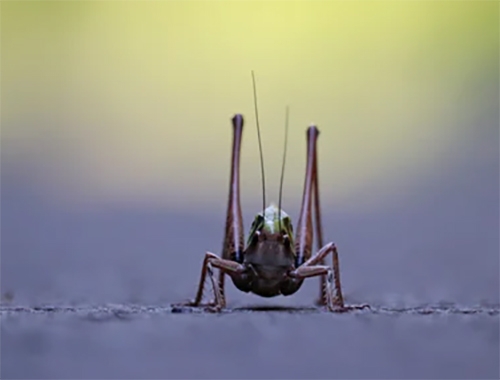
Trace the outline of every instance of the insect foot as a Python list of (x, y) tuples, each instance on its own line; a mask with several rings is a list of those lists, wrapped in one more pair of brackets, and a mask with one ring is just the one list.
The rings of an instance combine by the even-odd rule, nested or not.
[(371, 309), (370, 305), (366, 304), (362, 304), (362, 305), (336, 306), (331, 310), (332, 312), (341, 313), (349, 312), (355, 310), (362, 310), (366, 308), (366, 309)]

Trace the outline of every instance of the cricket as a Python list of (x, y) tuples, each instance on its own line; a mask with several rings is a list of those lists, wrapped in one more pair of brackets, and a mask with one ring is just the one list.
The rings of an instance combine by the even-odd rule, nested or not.
[[(225, 276), (228, 275), (237, 289), (246, 293), (250, 292), (262, 297), (288, 296), (298, 292), (306, 278), (320, 277), (320, 292), (316, 304), (332, 312), (344, 312), (348, 310), (364, 308), (368, 306), (345, 306), (341, 287), (338, 250), (332, 241), (323, 246), (323, 240), (318, 180), (317, 143), (320, 130), (313, 124), (307, 130), (307, 153), (306, 168), (301, 207), (295, 234), (290, 216), (282, 210), (282, 194), (286, 157), (289, 111), (287, 106), (285, 118), (285, 134), (278, 202), (277, 206), (272, 203), (266, 208), (264, 164), (258, 113), (255, 74), (251, 71), (258, 138), (262, 180), (262, 211), (255, 216), (245, 245), (243, 221), (240, 199), (240, 156), (244, 119), (241, 114), (236, 114), (232, 119), (233, 133), (229, 191), (224, 238), (221, 257), (209, 251), (204, 256), (198, 289), (194, 300), (182, 304), (183, 306), (202, 307), (217, 313), (226, 307), (225, 286)], [(202, 304), (204, 288), (207, 274), (211, 283), (214, 297), (212, 302)], [(315, 230), (317, 242), (317, 252), (313, 254), (313, 219), (312, 212), (314, 206)], [(329, 254), (332, 258), (332, 265), (325, 265), (325, 259)], [(217, 279), (214, 273), (214, 268), (219, 270)]]

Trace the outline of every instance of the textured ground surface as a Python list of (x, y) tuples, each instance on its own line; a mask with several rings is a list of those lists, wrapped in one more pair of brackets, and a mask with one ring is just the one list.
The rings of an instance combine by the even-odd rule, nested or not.
[(77, 307), (46, 306), (33, 308), (7, 306), (1, 307), (2, 329), (2, 378), (293, 378), (498, 378), (499, 336), (499, 306), (484, 305), (471, 308), (450, 304), (442, 304), (408, 308), (386, 308), (382, 307), (335, 316), (313, 308), (266, 308), (248, 307), (231, 309), (220, 315), (209, 314), (189, 309), (174, 309), (170, 307), (129, 305), (81, 306)]

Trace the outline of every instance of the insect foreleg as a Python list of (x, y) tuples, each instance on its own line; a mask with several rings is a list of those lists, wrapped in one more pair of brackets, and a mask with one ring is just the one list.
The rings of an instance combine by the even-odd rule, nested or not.
[[(328, 307), (331, 311), (335, 306), (338, 310), (344, 308), (344, 304), (341, 286), (338, 253), (336, 247), (333, 243), (329, 243), (324, 246), (314, 255), (307, 260), (298, 268), (291, 275), (306, 276), (306, 277), (319, 276), (326, 277), (325, 291), (325, 300)], [(333, 268), (323, 265), (317, 265), (323, 263), (326, 256), (331, 253), (333, 257)], [(335, 289), (335, 296), (332, 295)]]
[[(218, 281), (216, 281), (213, 271), (213, 268), (217, 268), (221, 270), (221, 272), (228, 273), (241, 273), (245, 270), (244, 266), (234, 261), (219, 258), (216, 254), (210, 252), (206, 252), (202, 267), (201, 275), (197, 293), (194, 301), (188, 303), (189, 306), (215, 306), (215, 308), (219, 310), (224, 307), (226, 303), (224, 294), (221, 292)], [(200, 305), (203, 297), (203, 292), (207, 274), (209, 275), (214, 295), (214, 302), (206, 305)]]
[[(323, 264), (326, 256), (330, 253), (332, 254), (333, 272), (333, 277), (335, 292), (335, 304), (340, 307), (344, 307), (344, 304), (341, 286), (338, 253), (336, 246), (332, 243), (329, 243), (324, 246), (314, 255), (305, 262), (301, 267), (306, 266), (313, 266), (319, 264)], [(329, 296), (325, 294), (326, 298)]]
[[(351, 306), (345, 306), (341, 286), (338, 252), (335, 244), (331, 242), (322, 247), (318, 252), (307, 260), (299, 267), (290, 273), (291, 277), (303, 278), (317, 276), (322, 276), (326, 277), (325, 294), (325, 300), (329, 310), (332, 311), (345, 311), (355, 309), (360, 309), (369, 308), (369, 305)], [(328, 254), (332, 254), (332, 267), (324, 265), (317, 265), (323, 263), (325, 258)]]
[(343, 305), (342, 298), (336, 297), (333, 296), (334, 290), (333, 277), (333, 273), (332, 268), (325, 265), (306, 265), (304, 264), (295, 270), (289, 273), (289, 276), (295, 278), (300, 279), (304, 279), (310, 277), (314, 277), (319, 276), (326, 277), (326, 298), (325, 303), (330, 311), (342, 311), (344, 306)]

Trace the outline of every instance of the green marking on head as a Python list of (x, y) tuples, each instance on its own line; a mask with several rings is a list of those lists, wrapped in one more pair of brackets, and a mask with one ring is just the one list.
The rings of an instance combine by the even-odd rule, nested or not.
[[(293, 228), (291, 219), (287, 213), (282, 210), (279, 210), (275, 204), (271, 203), (264, 211), (257, 214), (252, 225), (248, 241), (248, 245), (253, 239), (253, 237), (257, 231), (261, 231), (273, 234), (280, 232), (287, 235), (293, 245)], [(281, 225), (281, 231), (279, 230)]]

